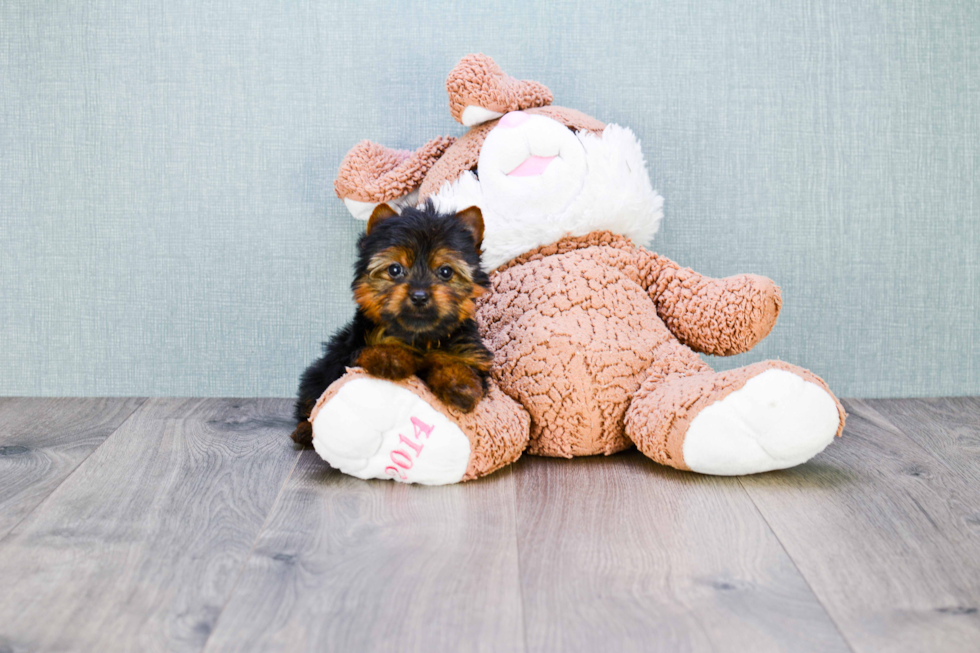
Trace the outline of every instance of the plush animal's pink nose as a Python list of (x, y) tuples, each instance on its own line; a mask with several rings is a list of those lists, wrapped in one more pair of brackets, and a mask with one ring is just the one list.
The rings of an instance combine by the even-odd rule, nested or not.
[(508, 128), (517, 127), (530, 119), (530, 115), (522, 111), (512, 111), (500, 118), (498, 125), (499, 127)]

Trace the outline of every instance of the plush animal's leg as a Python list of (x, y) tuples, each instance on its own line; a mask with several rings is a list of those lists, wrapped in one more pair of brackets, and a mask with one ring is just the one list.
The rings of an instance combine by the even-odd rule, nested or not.
[(416, 377), (396, 382), (372, 378), (361, 369), (354, 369), (329, 387), (317, 403), (311, 416), (314, 450), (331, 465), (343, 472), (364, 479), (393, 479), (400, 482), (439, 485), (475, 479), (517, 460), (527, 445), (530, 419), (526, 411), (490, 382), (486, 395), (469, 414), (446, 406)]
[(820, 378), (804, 369), (778, 361), (766, 361), (726, 372), (715, 372), (704, 369), (671, 369), (662, 366), (654, 370), (636, 394), (626, 415), (626, 432), (641, 451), (655, 461), (675, 468), (716, 475), (742, 475), (792, 467), (807, 461), (825, 448), (843, 429), (845, 414), (843, 408)]

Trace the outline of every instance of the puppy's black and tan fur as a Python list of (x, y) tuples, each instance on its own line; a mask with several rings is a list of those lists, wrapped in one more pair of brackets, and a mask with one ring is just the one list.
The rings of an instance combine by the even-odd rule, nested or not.
[(457, 214), (439, 214), (430, 201), (421, 209), (405, 208), (399, 216), (387, 204), (378, 205), (369, 220), (366, 233), (360, 238), (352, 288), (357, 307), (353, 320), (335, 334), (324, 346), (324, 355), (307, 368), (301, 378), (295, 410), (298, 425), (291, 438), (304, 446), (312, 442), (312, 429), (308, 418), (319, 396), (350, 367), (359, 366), (374, 376), (396, 381), (417, 374), (441, 401), (469, 413), (483, 396), (492, 356), (481, 342), (474, 319), (476, 298), (489, 286), (489, 279), (479, 264), (483, 225), (481, 211), (474, 206)]

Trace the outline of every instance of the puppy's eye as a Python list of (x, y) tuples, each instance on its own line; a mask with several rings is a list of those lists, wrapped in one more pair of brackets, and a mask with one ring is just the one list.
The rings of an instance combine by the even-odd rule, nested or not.
[(397, 278), (401, 277), (404, 273), (404, 269), (399, 263), (394, 263), (389, 265), (387, 269), (388, 275), (392, 278)]
[(447, 281), (453, 277), (454, 273), (453, 268), (447, 265), (444, 265), (438, 268), (437, 273), (441, 280)]

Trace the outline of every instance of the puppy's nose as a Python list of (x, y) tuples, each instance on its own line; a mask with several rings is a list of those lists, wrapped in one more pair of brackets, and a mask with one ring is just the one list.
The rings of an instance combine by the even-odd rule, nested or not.
[(417, 306), (423, 306), (428, 302), (429, 298), (429, 293), (423, 290), (415, 290), (410, 293), (410, 298), (412, 303)]

